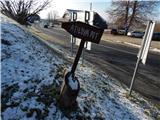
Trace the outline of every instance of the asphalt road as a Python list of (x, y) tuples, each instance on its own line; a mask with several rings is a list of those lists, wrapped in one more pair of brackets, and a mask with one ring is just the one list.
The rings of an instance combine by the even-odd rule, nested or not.
[[(92, 63), (97, 67), (105, 71), (113, 77), (122, 82), (128, 86), (129, 86), (131, 81), (136, 62), (137, 58), (138, 48), (136, 48), (116, 43), (109, 42), (101, 40), (100, 44), (92, 44), (92, 49), (91, 51), (85, 50), (85, 60), (86, 60)], [(140, 64), (140, 66), (137, 74), (135, 83), (133, 89), (138, 92), (152, 100), (160, 102), (160, 54), (149, 51), (148, 58), (146, 64), (147, 65)], [(54, 39), (49, 40), (51, 44), (56, 44), (60, 45), (68, 51), (70, 51), (70, 36), (68, 33), (61, 29), (56, 27), (55, 28), (45, 29), (47, 28), (38, 27), (38, 31), (39, 30), (46, 34), (53, 36)]]

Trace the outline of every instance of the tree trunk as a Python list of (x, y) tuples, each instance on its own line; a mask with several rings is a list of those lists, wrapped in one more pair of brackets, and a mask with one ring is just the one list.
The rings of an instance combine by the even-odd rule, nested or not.
[(129, 24), (127, 28), (129, 31), (129, 29), (132, 24), (133, 20), (135, 16), (137, 5), (137, 1), (134, 1), (133, 7), (133, 11), (130, 19)]
[(125, 24), (124, 22), (125, 28), (125, 35), (127, 35), (128, 29), (128, 18), (129, 6), (129, 1), (126, 1), (126, 7), (125, 20)]

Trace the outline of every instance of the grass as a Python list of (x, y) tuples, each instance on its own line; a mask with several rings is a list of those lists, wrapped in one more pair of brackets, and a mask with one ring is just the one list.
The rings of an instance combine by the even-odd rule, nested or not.
[[(113, 35), (105, 33), (104, 33), (102, 37), (102, 40), (107, 41), (115, 42), (126, 43), (124, 42), (132, 43), (137, 45), (141, 45), (142, 38), (135, 38), (126, 36), (118, 35)], [(155, 48), (159, 48), (160, 50), (160, 41), (152, 41), (151, 43), (151, 47)]]
[(55, 37), (51, 35), (45, 33), (39, 30), (34, 27), (30, 27), (32, 28), (27, 30), (30, 30), (28, 31), (39, 37), (43, 40), (46, 41), (54, 42), (54, 44), (56, 44), (65, 45), (66, 44), (65, 41), (59, 40)]
[(30, 32), (36, 35), (44, 40), (48, 40), (47, 41), (51, 39), (53, 39), (53, 37), (42, 32), (33, 27), (30, 28), (32, 29), (29, 29)]

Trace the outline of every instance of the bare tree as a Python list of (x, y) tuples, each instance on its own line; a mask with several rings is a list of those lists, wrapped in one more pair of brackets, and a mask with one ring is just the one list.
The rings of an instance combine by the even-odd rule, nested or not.
[(47, 17), (49, 24), (50, 22), (53, 26), (55, 21), (55, 20), (57, 16), (57, 13), (59, 12), (52, 10), (54, 11), (50, 11), (48, 14), (48, 19)]
[(150, 19), (154, 14), (155, 16), (155, 12), (154, 12), (158, 6), (159, 4), (160, 6), (160, 1), (139, 1), (128, 0), (124, 1), (114, 1), (113, 0), (111, 9), (107, 11), (114, 22), (117, 26), (124, 27), (125, 29), (125, 33), (126, 35), (131, 26), (133, 26), (139, 24), (144, 24), (145, 21)]
[(43, 10), (47, 7), (49, 6), (50, 1), (48, 0), (44, 0), (44, 1), (40, 3), (39, 0), (0, 0), (0, 5), (1, 13), (6, 15), (6, 16), (10, 17), (15, 20), (21, 24), (22, 24), (26, 25), (27, 23), (27, 18), (31, 16), (31, 15), (35, 15), (39, 13), (39, 12)]

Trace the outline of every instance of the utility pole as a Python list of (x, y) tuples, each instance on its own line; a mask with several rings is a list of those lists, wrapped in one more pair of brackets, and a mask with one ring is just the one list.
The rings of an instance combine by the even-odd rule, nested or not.
[(92, 11), (92, 1), (90, 4), (90, 11)]

